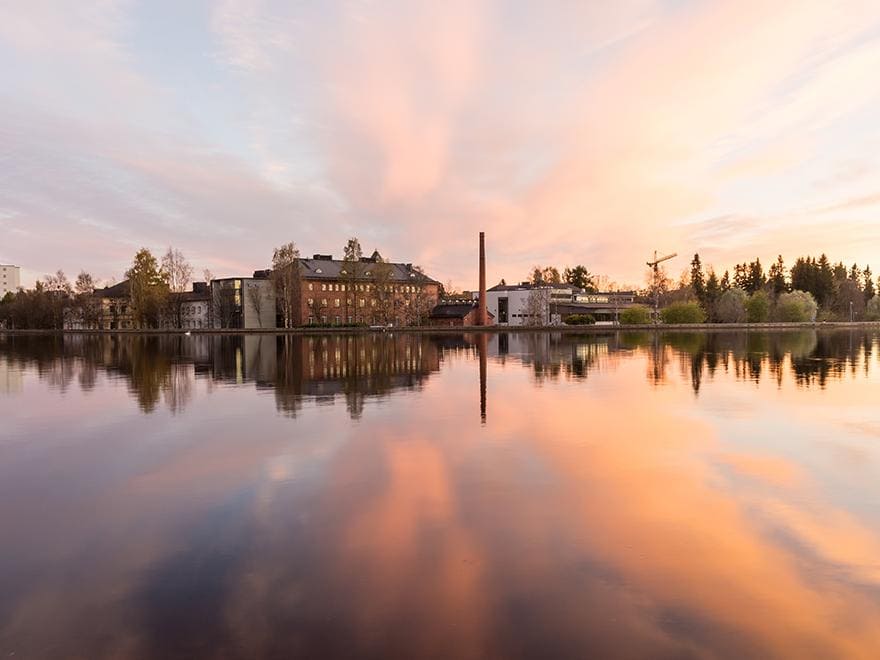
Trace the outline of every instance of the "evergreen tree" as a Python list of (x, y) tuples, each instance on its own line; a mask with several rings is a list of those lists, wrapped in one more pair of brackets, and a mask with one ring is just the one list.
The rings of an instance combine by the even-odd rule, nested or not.
[(700, 258), (698, 253), (695, 253), (691, 265), (691, 274), (690, 272), (691, 286), (695, 296), (704, 310), (707, 308), (706, 301), (706, 286)]
[(864, 285), (863, 291), (866, 302), (872, 299), (875, 294), (875, 289), (872, 277), (871, 267), (867, 264), (863, 272)]
[(721, 279), (720, 283), (720, 287), (723, 292), (729, 290), (731, 287), (729, 274), (729, 270), (725, 270), (724, 274)]
[(720, 282), (714, 270), (710, 268), (708, 277), (705, 286), (705, 299), (704, 306), (709, 322), (717, 322), (717, 304), (723, 292)]
[(823, 253), (816, 264), (816, 281), (812, 292), (819, 305), (825, 307), (829, 306), (835, 290), (835, 280), (833, 271), (827, 256)]
[(768, 280), (772, 287), (774, 296), (777, 296), (786, 291), (787, 287), (785, 272), (785, 267), (782, 255), (779, 255), (776, 262), (771, 265), (768, 272)]
[(750, 294), (762, 289), (766, 281), (760, 259), (757, 258), (748, 265), (745, 284), (745, 290), (749, 292)]

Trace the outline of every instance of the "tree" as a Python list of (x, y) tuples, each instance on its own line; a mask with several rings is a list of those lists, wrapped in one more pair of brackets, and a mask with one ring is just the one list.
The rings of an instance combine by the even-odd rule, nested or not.
[(550, 289), (543, 287), (531, 289), (526, 300), (525, 309), (526, 319), (524, 325), (537, 326), (546, 325), (549, 321)]
[(783, 322), (810, 322), (815, 321), (818, 306), (812, 294), (808, 292), (797, 290), (780, 294), (776, 304), (774, 316), (776, 321)]
[(84, 328), (96, 328), (101, 326), (101, 315), (102, 311), (100, 301), (94, 297), (95, 286), (93, 277), (87, 271), (81, 271), (78, 275), (74, 285), (74, 289), (76, 304), (76, 311)]
[(573, 268), (565, 268), (563, 275), (565, 282), (574, 286), (588, 293), (596, 292), (596, 287), (593, 276), (584, 265), (577, 265)]
[(832, 304), (832, 310), (838, 319), (843, 320), (859, 320), (864, 317), (865, 307), (865, 302), (864, 295), (857, 282), (851, 279), (846, 279), (838, 284), (837, 291)]
[(694, 294), (701, 306), (706, 310), (706, 285), (699, 253), (695, 253), (691, 263), (690, 278), (690, 284)]
[(835, 288), (834, 275), (827, 256), (823, 253), (820, 258), (816, 263), (817, 268), (816, 279), (812, 293), (818, 305), (826, 307), (830, 304)]
[(753, 292), (746, 302), (747, 319), (749, 323), (764, 323), (769, 319), (770, 303), (768, 295), (762, 290)]
[(361, 260), (363, 255), (360, 243), (356, 237), (352, 237), (347, 242), (343, 251), (343, 263), (341, 269), (341, 273), (344, 285), (346, 316), (353, 321), (357, 318), (357, 302), (358, 298), (356, 294), (358, 286), (363, 274), (363, 265)]
[(745, 304), (748, 297), (746, 293), (743, 289), (737, 287), (733, 287), (724, 292), (720, 297), (717, 309), (717, 316), (719, 321), (723, 323), (742, 323), (747, 320), (747, 316)]
[(748, 266), (746, 277), (746, 284), (745, 288), (747, 292), (754, 293), (763, 288), (766, 281), (760, 259), (756, 258), (755, 261), (751, 262)]
[(786, 275), (786, 269), (784, 264), (783, 257), (779, 255), (776, 262), (771, 265), (767, 275), (769, 275), (768, 280), (772, 287), (774, 297), (776, 297), (787, 290)]
[(188, 290), (192, 277), (193, 269), (180, 250), (175, 249), (169, 246), (161, 261), (161, 269), (164, 274), (171, 294), (167, 298), (167, 315), (174, 328), (180, 328), (182, 324), (182, 316), (183, 298), (181, 294)]
[(137, 327), (158, 327), (162, 308), (168, 293), (167, 275), (162, 272), (156, 259), (148, 249), (142, 247), (135, 255), (132, 265), (126, 273), (130, 288), (132, 316), (134, 322)]
[(374, 321), (386, 325), (395, 322), (395, 295), (392, 280), (392, 266), (376, 253), (375, 262), (370, 264), (370, 269), (367, 274), (371, 282), (370, 287), (371, 291), (370, 302)]
[(646, 325), (651, 323), (651, 312), (649, 308), (643, 305), (635, 305), (621, 311), (619, 315), (619, 320), (622, 325)]
[(289, 242), (273, 250), (271, 279), (273, 284), (278, 305), (280, 309), (283, 321), (283, 327), (288, 328), (293, 327), (296, 311), (300, 302), (300, 274), (299, 251), (293, 242)]
[(696, 324), (704, 322), (706, 318), (705, 312), (699, 304), (695, 302), (679, 302), (668, 306), (663, 309), (660, 316), (665, 324)]
[(530, 281), (533, 285), (550, 284), (560, 284), (562, 279), (557, 268), (552, 266), (540, 267), (542, 266), (533, 266), (530, 276)]
[(729, 272), (728, 270), (725, 270), (724, 274), (721, 279), (720, 285), (722, 292), (729, 290), (731, 287)]
[(868, 301), (866, 308), (866, 319), (870, 321), (880, 321), (880, 295), (876, 295)]
[(707, 317), (710, 322), (717, 322), (717, 308), (718, 302), (723, 292), (721, 285), (714, 270), (710, 268), (708, 277), (705, 286), (705, 301), (704, 308), (707, 314)]
[(872, 299), (875, 294), (875, 290), (873, 281), (871, 268), (868, 264), (863, 271), (863, 279), (864, 281), (863, 292), (866, 303)]

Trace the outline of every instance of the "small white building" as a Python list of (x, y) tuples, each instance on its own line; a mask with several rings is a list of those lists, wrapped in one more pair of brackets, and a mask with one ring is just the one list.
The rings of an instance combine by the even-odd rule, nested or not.
[(0, 264), (0, 300), (8, 293), (15, 293), (20, 286), (20, 267), (12, 265), (8, 265)]
[(561, 318), (552, 312), (556, 305), (571, 303), (575, 292), (580, 290), (570, 284), (546, 284), (536, 285), (526, 282), (513, 285), (499, 284), (487, 290), (487, 309), (494, 317), (496, 325), (509, 326), (534, 325), (538, 326), (561, 324)]

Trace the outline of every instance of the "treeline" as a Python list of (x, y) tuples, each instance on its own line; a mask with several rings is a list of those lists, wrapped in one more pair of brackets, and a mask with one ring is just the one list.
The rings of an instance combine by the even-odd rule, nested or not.
[(826, 255), (799, 257), (789, 271), (781, 255), (765, 272), (760, 259), (736, 265), (732, 274), (726, 270), (720, 278), (711, 267), (704, 270), (699, 254), (694, 254), (690, 269), (675, 288), (666, 285), (660, 296), (664, 302), (663, 319), (667, 323), (701, 322), (735, 323), (740, 322), (799, 322), (821, 320), (849, 321), (880, 320), (880, 298), (877, 294), (880, 281), (875, 284), (870, 266), (861, 267), (855, 264), (847, 268), (841, 261), (833, 265)]
[[(61, 269), (37, 281), (33, 289), (20, 288), (17, 292), (9, 292), (0, 302), (0, 326), (21, 329), (63, 329), (66, 319), (86, 328), (99, 326), (104, 312), (101, 301), (94, 295), (98, 284), (90, 273), (81, 271), (74, 282), (70, 281)], [(132, 320), (138, 327), (157, 328), (163, 320), (169, 325), (180, 328), (182, 301), (180, 296), (172, 295), (185, 292), (191, 283), (193, 268), (179, 250), (170, 247), (160, 260), (144, 247), (135, 254), (131, 267), (124, 273), (128, 283)]]

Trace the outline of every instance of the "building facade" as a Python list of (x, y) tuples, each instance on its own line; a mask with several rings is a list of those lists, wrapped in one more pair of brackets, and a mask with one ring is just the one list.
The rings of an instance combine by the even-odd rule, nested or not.
[(8, 265), (0, 264), (0, 300), (8, 293), (15, 293), (20, 286), (20, 267), (12, 265)]
[[(429, 316), (429, 325), (443, 327), (463, 327), (480, 325), (478, 316), (479, 308), (477, 300), (448, 300), (440, 303), (433, 308)], [(491, 312), (487, 312), (487, 325), (493, 325), (494, 317)]]
[(635, 293), (631, 291), (619, 292), (587, 292), (568, 284), (533, 284), (525, 282), (514, 285), (500, 284), (487, 290), (487, 306), (490, 313), (494, 315), (496, 324), (510, 326), (535, 325), (557, 325), (563, 323), (566, 317), (574, 315), (592, 315), (597, 324), (615, 324), (619, 311), (635, 305)]
[(426, 322), (430, 311), (438, 303), (441, 284), (410, 264), (385, 262), (377, 251), (371, 257), (363, 257), (356, 261), (334, 260), (331, 255), (316, 254), (310, 259), (297, 259), (299, 289), (293, 315), (293, 325), (420, 325)]
[(221, 329), (256, 329), (277, 327), (277, 311), (276, 298), (273, 284), (266, 274), (258, 271), (259, 277), (232, 277), (212, 280), (210, 284), (210, 327)]
[(533, 325), (537, 326), (561, 323), (561, 319), (554, 308), (561, 303), (570, 303), (578, 289), (569, 284), (544, 284), (538, 285), (525, 282), (514, 285), (500, 284), (487, 289), (487, 311), (492, 314), (497, 325), (514, 326)]

